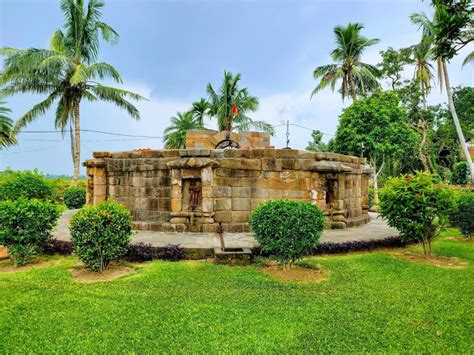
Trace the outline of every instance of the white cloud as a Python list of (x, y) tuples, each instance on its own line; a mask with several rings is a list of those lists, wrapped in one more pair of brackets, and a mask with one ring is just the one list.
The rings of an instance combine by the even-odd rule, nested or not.
[[(337, 124), (339, 115), (344, 105), (339, 94), (326, 91), (317, 94), (310, 100), (311, 89), (307, 90), (276, 94), (261, 98), (259, 111), (252, 116), (255, 119), (268, 121), (274, 125), (281, 125), (283, 121), (289, 120), (291, 124), (296, 124), (313, 129), (317, 129), (328, 134), (334, 134)], [(290, 147), (295, 148), (304, 149), (310, 138), (311, 131), (297, 126), (290, 126)], [(286, 146), (286, 126), (277, 127), (275, 136), (272, 140), (273, 145), (280, 148)], [(325, 135), (324, 140), (328, 140), (331, 136)]]

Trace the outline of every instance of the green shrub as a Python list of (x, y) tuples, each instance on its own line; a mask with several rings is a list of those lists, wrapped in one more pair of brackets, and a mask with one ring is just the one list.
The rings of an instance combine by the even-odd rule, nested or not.
[(284, 266), (291, 265), (304, 255), (310, 253), (318, 242), (324, 227), (324, 216), (321, 210), (317, 207), (308, 203), (282, 200), (266, 202), (259, 206), (251, 213), (249, 223), (254, 233), (257, 240), (260, 244), (262, 253), (267, 253), (275, 258)]
[(36, 171), (18, 171), (6, 170), (2, 175), (0, 181), (0, 200), (15, 200), (23, 198), (28, 199), (36, 199), (49, 200), (52, 196), (52, 188), (47, 182), (43, 175)]
[(64, 190), (64, 202), (68, 209), (76, 209), (81, 208), (85, 205), (86, 201), (86, 191), (83, 187), (75, 186), (74, 187), (70, 187)]
[(387, 181), (385, 187), (381, 191), (381, 197), (379, 211), (382, 217), (387, 220), (388, 224), (400, 232), (402, 240), (406, 241), (413, 240), (420, 242), (423, 248), (423, 251), (426, 256), (431, 256), (431, 246), (432, 240), (436, 237), (440, 230), (448, 221), (449, 216), (453, 206), (453, 195), (451, 190), (445, 185), (435, 183), (435, 177), (429, 173), (421, 172), (417, 172), (416, 175), (408, 175), (396, 178), (392, 178)]
[(89, 268), (95, 271), (101, 272), (107, 269), (111, 261), (120, 257), (126, 254), (129, 246), (131, 233), (131, 217), (127, 209), (122, 205), (113, 201), (106, 201), (94, 206), (87, 206), (80, 210), (72, 218), (70, 226), (71, 235), (74, 246), (74, 251), (81, 261)]
[(474, 231), (474, 191), (466, 191), (459, 194), (456, 200), (456, 205), (451, 216), (451, 220), (453, 225), (459, 228), (463, 235), (469, 238), (472, 238)]
[(16, 265), (23, 265), (27, 263), (31, 257), (43, 251), (44, 247), (49, 243), (51, 230), (55, 226), (60, 213), (60, 209), (52, 203), (34, 199), (30, 200), (22, 199), (14, 201), (0, 201), (0, 244), (7, 247), (10, 255)]
[(465, 185), (468, 183), (469, 175), (469, 167), (467, 163), (468, 162), (462, 161), (454, 164), (452, 173), (451, 178), (451, 182), (454, 184), (461, 185)]
[[(62, 178), (57, 178), (53, 179), (47, 179), (48, 184), (49, 184), (53, 191), (52, 198), (53, 201), (59, 204), (63, 204), (64, 202), (64, 193), (67, 188), (71, 187), (71, 181), (70, 179)], [(85, 180), (78, 180), (78, 187), (81, 187), (85, 189)]]

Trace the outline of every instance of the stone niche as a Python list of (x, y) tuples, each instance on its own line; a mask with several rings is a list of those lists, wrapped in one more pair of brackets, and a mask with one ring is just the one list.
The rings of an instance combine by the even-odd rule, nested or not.
[(319, 153), (287, 149), (274, 149), (265, 147), (242, 149), (197, 149), (118, 152), (95, 152), (94, 158), (85, 162), (87, 169), (87, 204), (93, 204), (108, 199), (114, 199), (124, 204), (132, 214), (135, 228), (145, 230), (187, 232), (216, 232), (222, 230), (228, 232), (249, 232), (248, 220), (250, 212), (264, 201), (282, 198), (315, 204), (325, 212), (327, 228), (343, 228), (357, 226), (368, 222), (368, 187), (371, 170), (362, 158), (329, 153)]

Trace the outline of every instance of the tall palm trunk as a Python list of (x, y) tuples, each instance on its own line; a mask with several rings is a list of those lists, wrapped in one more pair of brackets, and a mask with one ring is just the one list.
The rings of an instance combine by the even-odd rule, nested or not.
[(353, 101), (354, 102), (355, 102), (357, 98), (356, 95), (356, 90), (354, 80), (351, 72), (349, 72), (349, 78), (351, 90), (351, 94)]
[(76, 187), (80, 171), (80, 99), (77, 99), (74, 104), (74, 145), (75, 143), (74, 152), (73, 164), (74, 166), (73, 173), (71, 185)]
[(445, 83), (448, 100), (449, 107), (454, 123), (459, 140), (465, 157), (470, 169), (472, 183), (474, 183), (474, 167), (467, 145), (466, 141), (464, 137), (454, 104), (449, 78), (448, 74), (446, 61), (443, 60), (442, 64)]
[(71, 157), (74, 162), (75, 156), (75, 142), (73, 129), (72, 127), (72, 123), (70, 122), (69, 132), (70, 134), (70, 141)]

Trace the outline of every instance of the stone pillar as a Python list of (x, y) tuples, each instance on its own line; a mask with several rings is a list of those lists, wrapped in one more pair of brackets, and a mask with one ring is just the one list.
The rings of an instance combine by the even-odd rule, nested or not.
[(209, 213), (214, 212), (213, 195), (212, 187), (213, 183), (213, 171), (212, 167), (208, 166), (202, 169), (201, 177), (202, 189), (202, 212)]
[(362, 212), (363, 214), (367, 214), (370, 207), (369, 204), (369, 196), (368, 192), (369, 184), (369, 179), (370, 175), (366, 174), (362, 174), (361, 177), (361, 192)]
[(105, 161), (102, 159), (93, 159), (85, 162), (87, 169), (87, 185), (86, 204), (91, 205), (96, 204), (106, 200), (107, 198), (107, 183), (105, 169)]
[(174, 213), (181, 212), (182, 208), (182, 184), (181, 171), (177, 169), (173, 169), (172, 171), (171, 178), (171, 212)]

